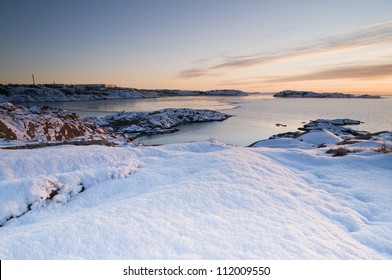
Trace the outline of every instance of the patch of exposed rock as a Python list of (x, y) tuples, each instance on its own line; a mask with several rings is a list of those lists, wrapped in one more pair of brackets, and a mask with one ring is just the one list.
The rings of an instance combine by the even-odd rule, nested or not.
[(27, 107), (14, 105), (10, 103), (0, 103), (0, 137), (9, 140), (34, 141), (61, 141), (75, 139), (75, 138), (97, 140), (109, 135), (108, 131), (101, 127), (83, 120), (78, 116), (65, 110), (54, 108), (47, 106), (37, 107), (39, 106)]

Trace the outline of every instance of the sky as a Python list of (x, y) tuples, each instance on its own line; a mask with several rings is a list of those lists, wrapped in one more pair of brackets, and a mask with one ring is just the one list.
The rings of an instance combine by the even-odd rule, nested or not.
[(146, 89), (187, 89), (198, 90), (221, 89), (237, 89), (246, 91), (273, 92), (287, 89), (332, 92), (392, 94), (392, 0), (386, 0), (175, 0), (114, 0), (110, 1), (92, 0), (63, 1), (35, 0), (0, 0), (0, 83), (32, 83), (32, 73), (37, 83), (102, 83)]

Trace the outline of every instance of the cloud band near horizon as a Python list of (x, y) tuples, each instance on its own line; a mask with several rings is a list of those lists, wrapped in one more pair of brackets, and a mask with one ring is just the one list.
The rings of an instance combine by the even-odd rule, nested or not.
[(371, 79), (369, 78), (392, 76), (392, 64), (380, 64), (378, 65), (363, 65), (357, 66), (335, 67), (335, 68), (318, 71), (311, 73), (283, 77), (266, 80), (264, 82), (268, 83), (289, 82), (307, 81), (316, 80), (343, 79)]
[[(205, 67), (191, 67), (178, 72), (177, 77), (184, 79), (190, 79), (200, 77), (217, 75), (219, 71), (271, 64), (279, 62), (283, 62), (302, 57), (314, 56), (331, 52), (375, 45), (392, 42), (392, 20), (382, 22), (348, 33), (337, 36), (326, 38), (318, 41), (312, 44), (306, 44), (294, 48), (288, 49), (282, 51), (265, 54), (261, 53), (241, 56), (227, 57), (216, 64)], [(364, 66), (360, 66), (355, 70), (355, 66), (351, 69), (350, 73), (356, 73), (362, 77), (366, 74), (373, 77), (385, 72), (385, 69), (390, 70), (390, 65), (380, 65), (377, 67), (373, 65), (368, 67)], [(332, 70), (326, 70), (306, 75), (302, 75), (302, 78), (313, 76), (315, 80), (318, 76), (322, 77), (333, 76), (336, 71)], [(379, 71), (374, 74), (370, 71), (372, 67)]]

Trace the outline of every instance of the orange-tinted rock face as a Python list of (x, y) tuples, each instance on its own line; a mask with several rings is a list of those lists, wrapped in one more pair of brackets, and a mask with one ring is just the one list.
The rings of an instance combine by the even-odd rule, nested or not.
[(97, 126), (87, 122), (78, 117), (77, 115), (60, 109), (45, 106), (43, 107), (29, 107), (17, 106), (10, 103), (0, 103), (0, 138), (4, 138), (8, 140), (39, 141), (51, 141), (55, 140), (59, 141), (66, 140), (70, 140), (76, 137), (84, 137), (88, 138), (95, 134), (106, 134), (107, 131)]
[(16, 140), (17, 138), (16, 134), (9, 128), (7, 126), (1, 119), (0, 121), (0, 138), (4, 138), (10, 140)]

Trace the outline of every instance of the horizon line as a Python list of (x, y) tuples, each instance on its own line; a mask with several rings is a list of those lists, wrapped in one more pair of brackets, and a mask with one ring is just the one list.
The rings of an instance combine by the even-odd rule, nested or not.
[(139, 88), (131, 86), (120, 86), (115, 84), (109, 83), (48, 83), (37, 83), (33, 84), (29, 83), (0, 83), (0, 86), (51, 86), (49, 85), (56, 86), (99, 86), (103, 86), (106, 88), (122, 88), (151, 91), (152, 90), (167, 90), (190, 91), (203, 91), (201, 92), (216, 90), (230, 90), (241, 91), (247, 93), (272, 94), (287, 90), (298, 91), (309, 91), (317, 93), (321, 93), (325, 94), (330, 93), (358, 94), (381, 95), (392, 95), (392, 92), (372, 91), (373, 92), (363, 91), (347, 91), (315, 90), (309, 89), (305, 90), (295, 89), (284, 89), (273, 91), (263, 91), (259, 90), (255, 91), (256, 90), (249, 91), (241, 89), (233, 88), (217, 88), (205, 90), (197, 89), (190, 89), (168, 88)]

